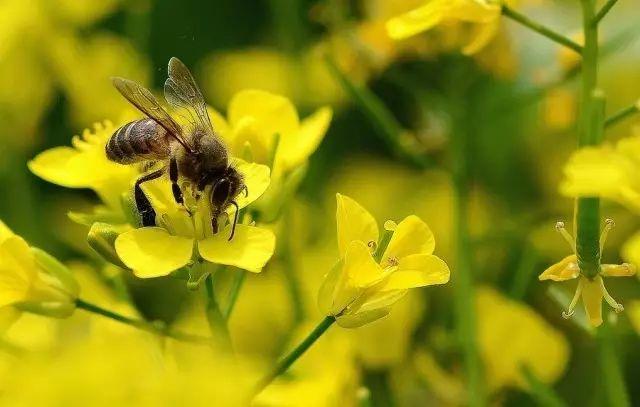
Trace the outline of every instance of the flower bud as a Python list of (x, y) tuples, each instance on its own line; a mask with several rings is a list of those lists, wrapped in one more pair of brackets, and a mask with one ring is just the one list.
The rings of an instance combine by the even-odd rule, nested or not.
[(120, 227), (104, 223), (97, 222), (92, 225), (87, 237), (87, 241), (91, 248), (107, 261), (119, 267), (127, 268), (120, 259), (115, 249), (115, 240), (124, 230)]

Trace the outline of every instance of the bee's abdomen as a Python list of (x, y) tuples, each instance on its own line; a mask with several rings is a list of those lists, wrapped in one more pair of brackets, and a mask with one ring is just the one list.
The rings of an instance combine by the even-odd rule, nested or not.
[(109, 140), (105, 149), (108, 159), (115, 162), (123, 164), (129, 164), (145, 160), (167, 158), (170, 153), (170, 148), (166, 130), (152, 119), (147, 118), (128, 123), (116, 130)]

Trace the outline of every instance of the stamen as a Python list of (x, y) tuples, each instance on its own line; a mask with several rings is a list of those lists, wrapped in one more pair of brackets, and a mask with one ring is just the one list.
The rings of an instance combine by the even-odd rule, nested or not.
[(566, 230), (564, 222), (560, 221), (558, 221), (555, 226), (556, 229), (568, 243), (575, 254), (576, 251), (576, 244), (574, 239)]
[(602, 253), (607, 238), (610, 231), (612, 229), (615, 227), (615, 223), (613, 219), (609, 218), (605, 219), (605, 224), (600, 236), (600, 250)]
[(617, 314), (625, 310), (624, 309), (623, 305), (617, 302), (608, 292), (605, 287), (603, 279), (599, 276), (599, 281), (602, 293), (605, 300), (614, 310)]
[(566, 312), (564, 310), (562, 313), (562, 317), (566, 319), (568, 319), (574, 314), (575, 310), (575, 308), (580, 298), (583, 288), (583, 280), (584, 279), (580, 278), (573, 298)]
[(387, 261), (390, 267), (397, 266), (399, 265), (399, 260), (395, 257), (389, 257)]

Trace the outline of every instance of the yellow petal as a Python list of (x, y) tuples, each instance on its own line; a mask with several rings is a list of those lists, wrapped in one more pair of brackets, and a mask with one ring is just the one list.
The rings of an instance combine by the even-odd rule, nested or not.
[(0, 245), (0, 307), (16, 303), (26, 299), (33, 282), (36, 278), (37, 268), (28, 245), (23, 239), (17, 236), (13, 236), (4, 240)]
[(8, 227), (5, 223), (0, 220), (0, 243), (1, 243), (8, 238), (15, 235), (14, 234)]
[[(343, 267), (343, 260), (341, 259), (335, 264), (329, 272), (325, 275), (318, 293), (318, 309), (325, 315), (329, 315), (333, 314), (332, 310), (334, 299), (334, 294), (342, 273)], [(337, 310), (338, 313), (341, 310)]]
[(303, 120), (297, 132), (289, 134), (283, 134), (280, 139), (280, 143), (277, 154), (276, 160), (283, 166), (282, 170), (285, 171), (303, 164), (316, 149), (322, 140), (329, 126), (332, 116), (332, 110), (328, 107), (324, 107), (317, 110), (314, 114)]
[(349, 314), (338, 317), (336, 321), (338, 325), (344, 328), (357, 328), (367, 324), (375, 321), (388, 315), (391, 309), (390, 306), (386, 308), (380, 308), (355, 314)]
[(412, 215), (407, 217), (399, 223), (382, 258), (382, 264), (385, 265), (392, 259), (400, 260), (404, 257), (415, 254), (432, 254), (435, 248), (435, 239), (433, 234), (428, 225), (415, 215)]
[(286, 97), (259, 90), (247, 90), (237, 93), (230, 102), (228, 110), (229, 123), (232, 127), (236, 127), (244, 118), (252, 118), (254, 127), (263, 139), (278, 134), (282, 136), (293, 133), (299, 128), (299, 120), (297, 112), (294, 106)]
[(594, 280), (590, 280), (584, 277), (581, 277), (583, 281), (582, 297), (584, 308), (589, 320), (590, 324), (595, 327), (599, 326), (603, 322), (602, 317), (602, 303), (603, 295), (600, 282), (601, 277), (597, 276)]
[(381, 267), (376, 263), (371, 254), (369, 247), (361, 241), (352, 241), (348, 247), (346, 252), (343, 272), (348, 278), (348, 285), (359, 288), (367, 288), (379, 282), (385, 277), (385, 273)]
[(29, 169), (37, 176), (49, 182), (69, 188), (79, 188), (88, 187), (94, 179), (91, 168), (86, 168), (80, 172), (78, 166), (79, 161), (77, 158), (81, 153), (70, 147), (57, 147), (45, 151), (39, 154), (32, 160), (28, 164)]
[(463, 54), (468, 55), (472, 55), (477, 53), (486, 47), (495, 37), (500, 26), (499, 20), (495, 18), (495, 21), (484, 24), (478, 24), (474, 29), (472, 33), (472, 39), (462, 50)]
[(216, 134), (222, 138), (226, 143), (230, 143), (230, 139), (231, 135), (230, 127), (223, 115), (216, 110), (207, 105), (207, 110), (211, 123)]
[[(337, 315), (343, 312), (347, 306), (352, 305), (357, 299), (361, 299), (365, 289), (379, 283), (385, 276), (384, 272), (372, 257), (368, 247), (362, 241), (352, 241), (347, 248), (342, 265), (339, 276), (335, 285), (331, 307), (331, 315)], [(355, 306), (356, 310), (360, 305), (356, 304)]]
[(381, 291), (394, 290), (398, 290), (431, 285), (448, 283), (450, 276), (450, 271), (446, 263), (441, 259), (433, 255), (417, 254), (404, 257), (399, 260), (398, 269), (387, 278), (380, 289)]
[(21, 312), (13, 306), (7, 306), (5, 307), (0, 307), (0, 334), (2, 334), (14, 323), (18, 320), (21, 315)]
[(451, 7), (451, 0), (432, 0), (425, 5), (389, 20), (386, 25), (387, 31), (390, 37), (394, 39), (404, 39), (430, 29), (440, 23)]
[[(243, 175), (245, 184), (249, 195), (245, 196), (244, 190), (236, 197), (236, 201), (239, 207), (240, 208), (244, 208), (262, 196), (270, 184), (270, 170), (268, 166), (255, 163), (248, 163), (237, 159), (236, 169)], [(235, 208), (228, 210), (229, 213), (235, 211)]]
[(251, 272), (257, 273), (261, 271), (273, 254), (275, 247), (275, 235), (268, 229), (238, 224), (236, 228), (234, 236), (230, 242), (228, 239), (231, 232), (231, 225), (229, 225), (223, 230), (213, 236), (198, 242), (198, 247), (201, 257), (210, 262), (238, 267)]
[(366, 291), (353, 305), (354, 313), (368, 312), (373, 310), (390, 307), (406, 295), (408, 291), (406, 289), (386, 291), (378, 291), (376, 286)]
[(605, 264), (601, 265), (601, 270), (600, 275), (607, 277), (624, 277), (633, 276), (636, 272), (636, 266), (632, 264), (626, 263), (621, 264)]
[(467, 22), (482, 24), (493, 23), (498, 21), (501, 13), (501, 8), (499, 5), (490, 3), (485, 1), (469, 0), (463, 0), (461, 1), (453, 1), (454, 4), (448, 12), (447, 17)]
[(179, 236), (172, 236), (166, 230), (155, 227), (147, 227), (129, 231), (122, 234), (115, 241), (116, 252), (125, 265), (134, 271), (136, 277), (147, 278), (165, 276), (178, 269), (188, 264), (192, 257), (193, 245), (193, 239)]
[(377, 245), (379, 235), (377, 223), (371, 214), (354, 200), (342, 194), (336, 194), (337, 204), (336, 218), (337, 222), (337, 236), (339, 253), (342, 258), (345, 255), (347, 248), (352, 241), (360, 241), (370, 245), (370, 241)]
[(560, 186), (560, 192), (566, 196), (575, 197), (603, 197), (616, 200), (619, 196), (621, 189), (634, 185), (630, 176), (634, 171), (622, 157), (609, 146), (600, 147), (594, 147), (582, 148), (573, 154), (564, 168), (564, 179)]
[(564, 281), (576, 278), (579, 274), (579, 268), (577, 263), (577, 259), (575, 255), (569, 255), (563, 259), (559, 262), (554, 264), (548, 268), (542, 273), (538, 277), (540, 281), (546, 280), (559, 281)]

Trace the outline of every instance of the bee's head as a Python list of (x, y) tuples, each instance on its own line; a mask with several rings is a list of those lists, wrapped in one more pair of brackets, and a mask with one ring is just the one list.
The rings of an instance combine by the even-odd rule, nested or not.
[(230, 166), (226, 170), (224, 174), (223, 174), (212, 182), (211, 201), (212, 206), (221, 212), (228, 207), (228, 206), (242, 190), (246, 188), (242, 175), (234, 168)]

